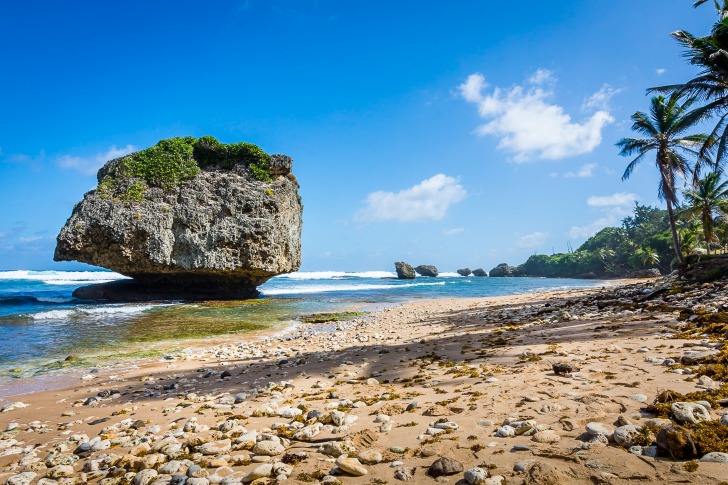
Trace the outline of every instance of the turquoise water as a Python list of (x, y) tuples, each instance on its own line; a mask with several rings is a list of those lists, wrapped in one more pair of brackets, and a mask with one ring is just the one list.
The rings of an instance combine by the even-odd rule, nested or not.
[(394, 273), (382, 271), (355, 273), (329, 272), (302, 272), (276, 277), (260, 287), (262, 296), (256, 300), (186, 304), (175, 302), (148, 304), (112, 304), (76, 300), (70, 295), (78, 286), (121, 278), (118, 274), (106, 272), (0, 271), (0, 377), (23, 377), (67, 367), (58, 363), (70, 355), (79, 357), (74, 366), (92, 366), (123, 359), (175, 353), (200, 340), (229, 336), (289, 327), (300, 316), (315, 313), (369, 308), (380, 305), (421, 298), (497, 296), (556, 288), (602, 286), (600, 281), (564, 279), (461, 277), (455, 273), (446, 273), (436, 278), (418, 278), (414, 280), (397, 280)]

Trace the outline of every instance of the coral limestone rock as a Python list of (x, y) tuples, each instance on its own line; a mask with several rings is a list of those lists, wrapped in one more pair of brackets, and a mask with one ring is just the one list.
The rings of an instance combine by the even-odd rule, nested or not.
[(84, 298), (131, 300), (170, 298), (193, 299), (215, 298), (226, 299), (258, 296), (256, 287), (276, 275), (296, 271), (300, 265), (302, 210), (296, 178), (290, 172), (291, 158), (280, 155), (269, 156), (253, 144), (241, 143), (225, 145), (211, 137), (188, 138), (163, 140), (153, 147), (108, 162), (98, 172), (99, 186), (85, 195), (59, 234), (54, 259), (58, 261), (79, 261), (113, 270), (134, 279), (78, 289), (74, 296)]

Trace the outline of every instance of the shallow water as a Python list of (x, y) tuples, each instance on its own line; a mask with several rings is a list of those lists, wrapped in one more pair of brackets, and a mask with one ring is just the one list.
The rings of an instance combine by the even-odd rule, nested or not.
[[(175, 302), (156, 304), (105, 304), (73, 299), (71, 294), (75, 288), (87, 284), (118, 279), (120, 275), (108, 272), (7, 271), (0, 274), (0, 377), (22, 377), (75, 368), (112, 364), (135, 358), (159, 356), (180, 351), (205, 339), (221, 339), (234, 335), (238, 341), (245, 333), (285, 329), (301, 315), (346, 310), (422, 298), (498, 296), (549, 289), (604, 285), (600, 281), (523, 278), (490, 278), (462, 277), (454, 273), (446, 273), (436, 278), (418, 278), (414, 280), (398, 280), (393, 273), (381, 271), (358, 273), (324, 272), (295, 273), (274, 278), (260, 287), (262, 297), (256, 300), (186, 304)], [(77, 356), (81, 360), (63, 361), (69, 355)]]

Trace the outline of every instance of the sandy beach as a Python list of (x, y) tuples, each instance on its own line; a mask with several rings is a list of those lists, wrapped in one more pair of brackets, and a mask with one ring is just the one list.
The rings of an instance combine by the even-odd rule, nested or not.
[[(116, 372), (102, 371), (76, 377), (66, 388), (7, 397), (0, 421), (0, 482), (15, 485), (34, 483), (174, 484), (295, 483), (436, 483), (624, 483), (645, 482), (719, 484), (728, 479), (728, 463), (700, 461), (701, 456), (674, 460), (650, 444), (667, 421), (646, 410), (662, 391), (690, 392), (720, 389), (720, 383), (694, 375), (695, 366), (680, 364), (719, 353), (723, 341), (703, 337), (675, 338), (676, 333), (690, 322), (680, 312), (721, 312), (728, 303), (728, 292), (721, 283), (693, 285), (653, 280), (624, 282), (599, 289), (570, 290), (479, 299), (421, 300), (384, 308), (348, 321), (301, 325), (288, 332), (247, 341), (237, 340), (197, 349), (182, 360), (158, 360)], [(707, 412), (711, 421), (728, 421), (728, 409), (715, 402)], [(674, 289), (658, 291), (666, 283)]]

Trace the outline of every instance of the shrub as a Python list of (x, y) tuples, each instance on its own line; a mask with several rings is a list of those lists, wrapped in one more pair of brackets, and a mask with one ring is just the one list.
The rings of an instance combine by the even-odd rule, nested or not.
[(270, 183), (269, 164), (270, 156), (257, 146), (250, 143), (223, 144), (211, 136), (204, 136), (198, 139), (193, 137), (177, 137), (159, 141), (156, 145), (123, 158), (98, 185), (98, 192), (102, 198), (113, 198), (129, 203), (142, 201), (147, 186), (159, 187), (168, 191), (175, 188), (185, 181), (194, 178), (202, 167), (215, 166), (230, 169), (239, 164), (244, 164), (249, 168), (256, 179)]

